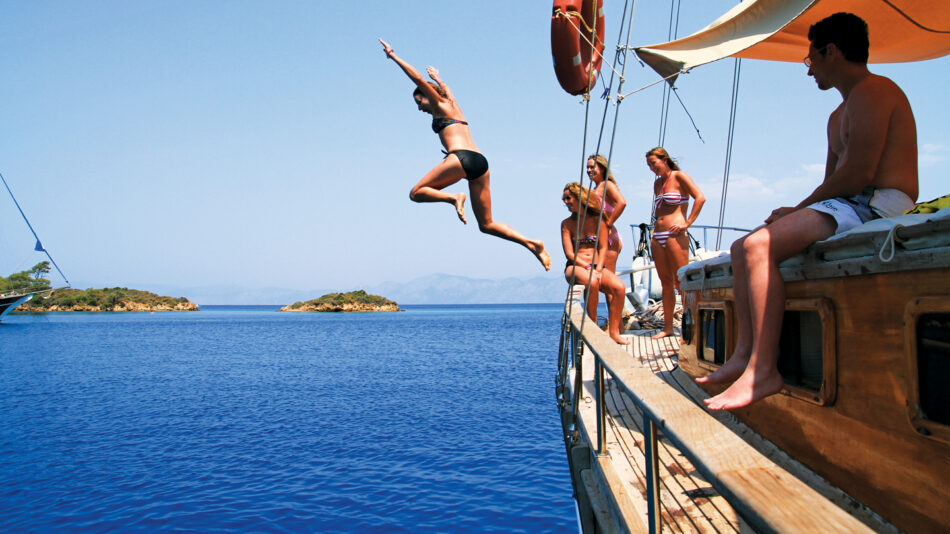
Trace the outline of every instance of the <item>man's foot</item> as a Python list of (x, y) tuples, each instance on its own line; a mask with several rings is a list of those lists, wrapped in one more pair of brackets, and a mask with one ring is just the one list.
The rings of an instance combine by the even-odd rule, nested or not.
[(664, 330), (652, 336), (651, 335), (651, 339), (656, 340), (664, 338), (670, 336), (674, 335), (674, 332), (670, 331), (666, 331)]
[(464, 211), (464, 203), (466, 199), (466, 195), (463, 193), (458, 193), (455, 197), (455, 207), (457, 211), (458, 218), (464, 223), (462, 224), (467, 224)]
[(615, 342), (621, 345), (627, 345), (632, 344), (630, 340), (625, 338), (618, 333), (618, 334), (611, 333), (610, 336)]
[(695, 378), (696, 383), (703, 385), (708, 385), (721, 384), (731, 382), (740, 377), (745, 370), (749, 361), (748, 357), (736, 352), (718, 369), (712, 373), (704, 377)]
[(538, 240), (529, 240), (527, 246), (543, 265), (546, 271), (549, 271), (551, 262), (550, 256), (545, 249), (542, 241)]
[(744, 407), (764, 398), (779, 392), (783, 387), (784, 383), (781, 376), (776, 369), (771, 369), (769, 372), (756, 374), (753, 369), (749, 369), (740, 376), (733, 385), (717, 396), (703, 400), (709, 410), (730, 410)]

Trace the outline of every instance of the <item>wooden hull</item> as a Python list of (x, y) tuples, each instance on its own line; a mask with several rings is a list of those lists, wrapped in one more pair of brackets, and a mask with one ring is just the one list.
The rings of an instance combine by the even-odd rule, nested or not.
[[(878, 272), (864, 275), (803, 279), (786, 283), (788, 308), (824, 308), (824, 383), (817, 391), (788, 386), (783, 392), (732, 413), (756, 432), (902, 530), (923, 533), (950, 531), (950, 519), (947, 515), (950, 492), (950, 426), (926, 420), (920, 413), (916, 318), (923, 313), (950, 313), (950, 270), (945, 266), (950, 250), (930, 250), (935, 268), (899, 268), (874, 269), (872, 259), (859, 260)], [(685, 285), (686, 303), (692, 317), (700, 317), (702, 310), (722, 310), (725, 318), (725, 354), (731, 354), (737, 334), (730, 275), (710, 284), (707, 269), (698, 275), (708, 281)], [(693, 377), (704, 376), (716, 367), (703, 356), (702, 335), (696, 335), (680, 348), (680, 368)], [(808, 271), (799, 268), (799, 277), (789, 269), (782, 269), (787, 278), (808, 278)], [(725, 387), (710, 387), (707, 392), (715, 395)]]

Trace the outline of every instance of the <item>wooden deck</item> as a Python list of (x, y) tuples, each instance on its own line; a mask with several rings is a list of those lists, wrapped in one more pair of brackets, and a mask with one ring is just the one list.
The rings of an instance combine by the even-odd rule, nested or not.
[[(707, 533), (752, 532), (720, 494), (700, 475), (687, 458), (661, 435), (659, 440), (662, 524), (663, 532), (686, 533), (700, 532)], [(614, 471), (606, 476), (614, 480), (613, 484), (626, 488), (629, 492), (616, 492), (617, 488), (603, 489), (627, 502), (617, 502), (618, 506), (631, 512), (636, 518), (626, 517), (627, 526), (636, 525), (646, 532), (647, 500), (647, 488), (644, 453), (643, 414), (609, 377), (605, 381), (605, 398), (608, 408), (606, 443), (610, 461), (602, 463), (601, 469)], [(681, 373), (674, 373), (677, 365), (678, 335), (657, 340), (650, 339), (658, 331), (643, 331), (624, 335), (633, 342), (624, 349), (640, 365), (650, 370), (696, 402), (701, 404), (701, 390), (684, 382), (685, 376)], [(580, 431), (585, 433), (589, 443), (596, 443), (596, 416), (594, 403), (593, 360), (589, 351), (585, 351), (583, 393), (580, 404)]]
[[(624, 336), (633, 342), (625, 348), (613, 343), (597, 326), (583, 328), (594, 349), (585, 346), (581, 358), (582, 380), (575, 419), (566, 414), (578, 433), (578, 440), (567, 442), (579, 501), (588, 501), (597, 528), (586, 528), (585, 532), (648, 532), (647, 464), (645, 458), (644, 415), (625, 387), (636, 389), (636, 394), (658, 420), (660, 530), (664, 532), (684, 533), (777, 532), (897, 532), (864, 506), (832, 486), (749, 429), (729, 413), (706, 413), (701, 400), (707, 396), (678, 365), (679, 335), (656, 340), (650, 338), (657, 330), (629, 332)], [(597, 456), (597, 423), (593, 352), (597, 351), (620, 380), (605, 372), (606, 454)], [(690, 444), (691, 456), (703, 462), (702, 472), (719, 477), (715, 488), (672, 442)], [(568, 369), (567, 388), (575, 389), (575, 367)], [(755, 529), (733, 507), (741, 507), (743, 515), (755, 521)], [(575, 311), (574, 322), (583, 313)]]

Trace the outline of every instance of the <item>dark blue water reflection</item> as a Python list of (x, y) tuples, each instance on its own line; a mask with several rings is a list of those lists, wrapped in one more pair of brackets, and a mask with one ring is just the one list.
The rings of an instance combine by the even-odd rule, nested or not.
[(0, 330), (0, 531), (81, 530), (85, 531), (186, 530), (401, 532), (438, 531), (568, 532), (577, 529), (553, 392), (560, 305), (514, 306), (409, 306), (407, 312), (383, 314), (325, 314), (275, 313), (276, 307), (206, 307), (199, 313), (108, 313), (7, 316)]

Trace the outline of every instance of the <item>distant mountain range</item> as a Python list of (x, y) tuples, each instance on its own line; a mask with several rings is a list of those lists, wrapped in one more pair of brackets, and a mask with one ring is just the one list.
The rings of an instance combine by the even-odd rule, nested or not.
[(502, 303), (542, 303), (563, 301), (568, 287), (562, 276), (553, 276), (526, 278), (480, 279), (442, 274), (433, 274), (404, 283), (388, 282), (366, 289), (370, 293), (378, 294), (405, 304), (479, 304)]
[(405, 282), (386, 282), (376, 285), (359, 288), (350, 287), (304, 290), (272, 287), (266, 288), (251, 288), (221, 285), (189, 287), (148, 285), (145, 289), (167, 296), (184, 297), (198, 304), (225, 305), (254, 304), (285, 305), (317, 298), (328, 293), (363, 289), (369, 293), (379, 295), (395, 301), (400, 304), (480, 304), (537, 303), (560, 302), (564, 300), (567, 288), (562, 276), (552, 274), (544, 277), (489, 279), (473, 278), (444, 274), (433, 274)]

